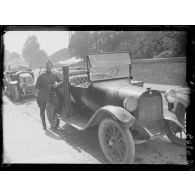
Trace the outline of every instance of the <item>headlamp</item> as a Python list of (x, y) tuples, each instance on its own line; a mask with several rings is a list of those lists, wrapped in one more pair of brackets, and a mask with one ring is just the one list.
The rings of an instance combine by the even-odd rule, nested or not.
[(175, 100), (177, 96), (175, 91), (176, 90), (172, 89), (165, 92), (165, 99), (166, 99), (168, 103), (173, 103)]
[(129, 97), (125, 99), (123, 103), (124, 108), (128, 111), (131, 112), (133, 112), (137, 107), (137, 102), (136, 98), (132, 97)]

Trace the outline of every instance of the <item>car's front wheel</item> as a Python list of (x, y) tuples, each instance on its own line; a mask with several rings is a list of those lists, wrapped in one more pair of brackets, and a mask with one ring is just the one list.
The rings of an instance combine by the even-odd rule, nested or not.
[(48, 120), (52, 128), (57, 128), (59, 125), (60, 121), (55, 112), (54, 113), (55, 106), (52, 104), (48, 102), (46, 106), (46, 112)]
[(186, 129), (184, 128), (179, 127), (177, 124), (171, 121), (168, 121), (168, 130), (167, 137), (174, 143), (181, 146), (186, 146)]
[(105, 118), (107, 119), (102, 120), (99, 126), (98, 133), (99, 142), (102, 150), (105, 156), (110, 163), (115, 164), (129, 164), (134, 162), (135, 152), (135, 147), (133, 138), (129, 129), (130, 128), (122, 128), (114, 119), (110, 118)]

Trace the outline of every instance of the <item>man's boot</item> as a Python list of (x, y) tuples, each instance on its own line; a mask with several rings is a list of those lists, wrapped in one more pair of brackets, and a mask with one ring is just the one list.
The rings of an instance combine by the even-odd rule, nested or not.
[(45, 120), (45, 113), (41, 113), (40, 116), (41, 116), (42, 126), (44, 130), (47, 130), (47, 128)]

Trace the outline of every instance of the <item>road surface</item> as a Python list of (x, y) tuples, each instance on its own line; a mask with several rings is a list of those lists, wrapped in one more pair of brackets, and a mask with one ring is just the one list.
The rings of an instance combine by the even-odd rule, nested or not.
[[(60, 128), (53, 133), (46, 133), (42, 130), (39, 115), (39, 110), (37, 106), (35, 97), (27, 97), (17, 103), (14, 103), (5, 96), (3, 96), (3, 137), (4, 151), (3, 155), (4, 159), (4, 163), (61, 163), (59, 164), (68, 163), (84, 163), (97, 164), (102, 163), (106, 164), (108, 163), (100, 148), (97, 137), (97, 128), (89, 129), (84, 132), (80, 132), (61, 121), (60, 124)], [(168, 140), (165, 136), (163, 139), (158, 139), (142, 144), (136, 146), (135, 164), (186, 164), (186, 149), (182, 147), (175, 145)], [(47, 122), (49, 126), (48, 120)]]

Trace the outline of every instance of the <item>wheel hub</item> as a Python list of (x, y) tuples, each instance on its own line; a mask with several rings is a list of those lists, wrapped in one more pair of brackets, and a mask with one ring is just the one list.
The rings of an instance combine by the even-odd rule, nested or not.
[(99, 127), (99, 131), (98, 133), (100, 145), (105, 155), (109, 161), (110, 162), (114, 164), (121, 164), (132, 163), (134, 158), (135, 152), (134, 144), (133, 139), (131, 136), (129, 129), (120, 127), (117, 122), (112, 119), (104, 119), (101, 123)]
[(114, 144), (112, 140), (109, 140), (108, 143), (109, 146), (113, 146)]

